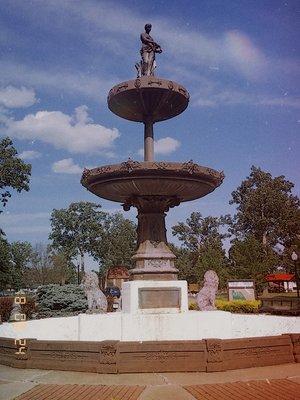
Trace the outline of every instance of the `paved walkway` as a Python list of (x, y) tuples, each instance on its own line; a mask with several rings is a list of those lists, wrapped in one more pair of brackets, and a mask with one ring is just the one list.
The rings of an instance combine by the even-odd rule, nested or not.
[(159, 373), (127, 374), (114, 375), (89, 373), (22, 369), (16, 369), (0, 365), (0, 400), (107, 400), (221, 400), (225, 399), (236, 400), (300, 400), (300, 364), (288, 364), (284, 365), (255, 368), (223, 372), (209, 373)]

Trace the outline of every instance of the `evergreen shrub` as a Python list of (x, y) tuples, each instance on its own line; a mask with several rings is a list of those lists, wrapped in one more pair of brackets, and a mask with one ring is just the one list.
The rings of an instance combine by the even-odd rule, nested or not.
[(9, 319), (12, 309), (13, 309), (14, 297), (0, 297), (0, 309), (1, 321), (3, 322), (7, 322)]
[(40, 286), (37, 291), (36, 301), (37, 303), (37, 318), (68, 316), (77, 315), (86, 311), (88, 307), (87, 300), (83, 290), (80, 286), (73, 284), (66, 285), (50, 284), (51, 285)]

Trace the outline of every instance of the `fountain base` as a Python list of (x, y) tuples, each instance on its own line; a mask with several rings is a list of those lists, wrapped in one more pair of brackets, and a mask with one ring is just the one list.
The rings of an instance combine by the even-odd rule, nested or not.
[(122, 313), (129, 313), (134, 314), (138, 313), (145, 314), (150, 314), (179, 313), (188, 311), (188, 299), (187, 282), (178, 280), (156, 281), (137, 280), (135, 281), (124, 282), (122, 285)]

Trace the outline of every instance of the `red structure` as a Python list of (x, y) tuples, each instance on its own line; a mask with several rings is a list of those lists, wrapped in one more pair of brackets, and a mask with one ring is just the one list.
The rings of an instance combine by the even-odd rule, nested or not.
[(119, 287), (120, 290), (122, 286), (122, 283), (129, 280), (129, 275), (128, 268), (124, 266), (116, 266), (109, 268), (109, 269), (107, 273), (106, 280), (106, 287), (109, 286), (115, 286)]
[[(289, 291), (289, 282), (295, 282), (295, 276), (294, 274), (284, 273), (278, 273), (276, 274), (270, 274), (265, 277), (265, 280), (270, 283), (273, 283), (273, 286), (277, 287), (278, 285), (279, 291), (285, 291), (284, 282), (287, 282), (287, 288)], [(292, 291), (292, 286), (291, 289)]]

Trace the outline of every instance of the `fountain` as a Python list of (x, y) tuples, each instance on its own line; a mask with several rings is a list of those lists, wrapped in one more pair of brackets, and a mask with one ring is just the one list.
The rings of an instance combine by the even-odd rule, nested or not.
[(138, 213), (138, 248), (133, 258), (135, 265), (130, 272), (131, 280), (122, 286), (122, 309), (126, 312), (140, 311), (145, 312), (165, 312), (188, 311), (186, 282), (177, 280), (178, 271), (174, 266), (175, 256), (167, 245), (165, 218), (169, 208), (177, 206), (182, 202), (198, 199), (208, 194), (221, 184), (224, 177), (223, 173), (197, 164), (191, 160), (183, 163), (175, 162), (155, 162), (154, 157), (154, 124), (177, 116), (187, 108), (189, 100), (189, 93), (183, 86), (173, 81), (154, 76), (155, 52), (161, 52), (161, 48), (149, 35), (151, 27), (147, 24), (145, 33), (141, 35), (143, 45), (141, 50), (142, 60), (138, 67), (138, 75), (136, 79), (120, 83), (111, 89), (108, 96), (108, 106), (111, 111), (122, 118), (144, 124), (144, 162), (129, 159), (121, 164), (109, 165), (84, 170), (81, 182), (89, 191), (102, 198), (121, 203), (125, 211), (136, 206)]
[[(138, 248), (133, 257), (135, 267), (130, 270), (130, 281), (122, 285), (122, 312), (99, 314), (81, 314), (77, 316), (4, 323), (0, 327), (0, 363), (21, 368), (38, 368), (106, 373), (185, 371), (221, 371), (258, 366), (299, 362), (300, 320), (294, 317), (234, 314), (221, 311), (188, 311), (187, 282), (177, 280), (177, 270), (174, 265), (175, 256), (167, 245), (165, 218), (169, 208), (177, 206), (183, 202), (200, 198), (210, 193), (222, 183), (224, 174), (192, 162), (155, 162), (153, 124), (177, 116), (185, 110), (189, 101), (189, 94), (183, 86), (175, 82), (154, 76), (155, 54), (162, 51), (149, 34), (151, 27), (148, 23), (142, 36), (141, 62), (136, 65), (138, 75), (136, 79), (120, 83), (111, 89), (108, 96), (108, 106), (111, 111), (123, 118), (144, 124), (144, 162), (128, 160), (123, 163), (84, 170), (81, 182), (91, 192), (101, 198), (121, 203), (125, 211), (135, 206), (138, 212)], [(206, 278), (208, 284), (212, 277), (211, 271)], [(204, 309), (211, 310), (211, 302)], [(202, 303), (206, 296), (202, 290)]]

